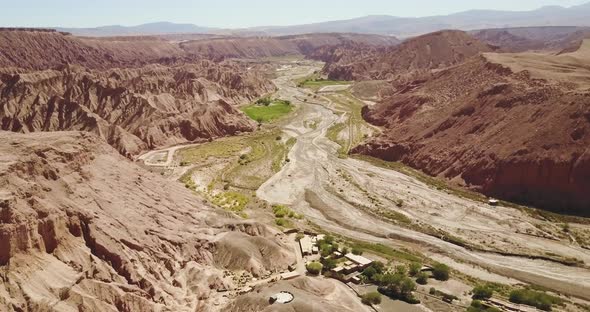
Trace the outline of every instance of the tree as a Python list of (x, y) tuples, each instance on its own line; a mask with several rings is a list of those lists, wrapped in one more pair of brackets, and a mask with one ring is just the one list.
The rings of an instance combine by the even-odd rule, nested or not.
[(413, 262), (409, 264), (409, 275), (411, 276), (415, 276), (419, 273), (420, 273), (422, 266), (423, 265), (417, 262)]
[(514, 290), (510, 293), (509, 300), (514, 303), (530, 305), (538, 308), (545, 311), (551, 311), (553, 304), (559, 304), (563, 302), (560, 298), (541, 292), (528, 289), (518, 289)]
[(403, 277), (399, 274), (395, 274), (387, 273), (388, 274), (383, 274), (379, 284), (382, 286), (395, 288), (399, 288), (399, 286)]
[(377, 292), (369, 292), (371, 293), (364, 294), (362, 297), (362, 302), (367, 305), (380, 304), (381, 302), (381, 294)]
[(491, 298), (493, 294), (493, 290), (490, 288), (486, 286), (482, 285), (478, 285), (473, 289), (472, 294), (473, 292), (472, 298), (478, 300), (482, 300)]
[(370, 266), (363, 270), (362, 275), (366, 276), (369, 280), (372, 280), (373, 276), (377, 274), (378, 273), (374, 267)]
[(395, 270), (397, 274), (404, 275), (404, 277), (407, 273), (407, 269), (406, 266), (402, 265), (400, 265), (395, 267)]
[(383, 273), (385, 270), (385, 264), (379, 261), (373, 261), (370, 266), (374, 268), (377, 272), (378, 273)]
[(450, 273), (450, 269), (447, 265), (438, 263), (440, 264), (438, 264), (434, 265), (433, 270), (433, 277), (438, 280), (443, 281), (447, 281), (449, 278)]
[(321, 263), (317, 262), (313, 261), (315, 262), (311, 262), (306, 265), (306, 268), (309, 273), (313, 275), (317, 275), (322, 271), (323, 267), (323, 266)]
[(323, 242), (329, 244), (333, 244), (334, 242), (334, 237), (330, 235), (326, 235), (323, 240)]
[(349, 251), (348, 247), (343, 247), (342, 250), (342, 254), (345, 255), (349, 253)]
[(320, 251), (322, 257), (327, 257), (331, 254), (333, 249), (332, 250), (332, 245), (325, 243), (321, 243), (319, 247)]
[(363, 253), (364, 252), (360, 249), (356, 248), (352, 248), (352, 254), (357, 255), (362, 255)]
[(428, 275), (426, 273), (422, 272), (421, 272), (416, 275), (416, 283), (420, 284), (421, 285), (426, 285), (428, 282)]
[(412, 291), (416, 290), (416, 283), (412, 280), (411, 279), (406, 277), (407, 278), (403, 278), (400, 287), (400, 291), (403, 296), (407, 298), (407, 297), (411, 296)]
[(322, 263), (324, 271), (325, 270), (331, 270), (337, 267), (337, 262), (335, 259), (329, 258), (325, 258), (327, 259), (323, 259), (321, 263)]

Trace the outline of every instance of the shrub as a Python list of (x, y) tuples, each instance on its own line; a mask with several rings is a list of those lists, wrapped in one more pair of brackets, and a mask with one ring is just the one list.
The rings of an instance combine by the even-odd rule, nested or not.
[(282, 218), (278, 218), (276, 219), (275, 220), (275, 224), (278, 226), (284, 227), (288, 225), (289, 224), (288, 220)]
[(276, 205), (274, 206), (273, 207), (273, 212), (276, 218), (283, 218), (289, 215), (290, 211), (288, 208), (282, 205)]
[(420, 284), (421, 285), (426, 285), (428, 282), (428, 275), (425, 273), (421, 272), (416, 275), (416, 283)]
[(271, 104), (272, 100), (270, 98), (266, 97), (264, 98), (258, 99), (256, 102), (257, 105), (269, 106)]
[(511, 302), (519, 304), (523, 304), (535, 307), (545, 311), (551, 311), (553, 304), (558, 304), (562, 302), (562, 300), (558, 298), (542, 292), (526, 289), (520, 289), (518, 290), (513, 290), (510, 294), (509, 298)]
[(416, 262), (411, 262), (409, 266), (409, 275), (412, 276), (416, 276), (420, 271), (422, 267), (422, 266), (420, 263)]
[(302, 233), (297, 233), (296, 237), (295, 238), (296, 241), (299, 241), (305, 237), (306, 236)]
[(333, 269), (337, 267), (337, 262), (335, 259), (327, 258), (321, 261), (324, 270), (328, 271)]
[(402, 265), (400, 265), (395, 267), (395, 271), (397, 274), (404, 275), (404, 277), (407, 273), (407, 269), (406, 266)]
[(436, 293), (436, 289), (433, 287), (431, 287), (429, 291), (430, 296), (431, 295), (435, 295)]
[(369, 292), (371, 293), (364, 294), (362, 297), (362, 302), (367, 305), (380, 304), (381, 302), (381, 294), (377, 292)]
[(334, 237), (330, 235), (326, 235), (323, 240), (323, 242), (327, 243), (328, 244), (333, 244), (334, 242)]
[(306, 268), (309, 273), (313, 275), (317, 275), (322, 271), (323, 267), (323, 266), (321, 263), (317, 262), (313, 261), (315, 262), (311, 262), (306, 265)]
[(358, 255), (362, 255), (363, 253), (363, 251), (362, 250), (357, 248), (353, 248), (351, 252), (353, 253), (351, 254)]
[(481, 302), (477, 300), (473, 300), (470, 306), (469, 308), (468, 306), (467, 312), (500, 312), (502, 311), (498, 309), (493, 307), (487, 307)]
[(369, 280), (370, 280), (378, 273), (375, 268), (374, 268), (370, 266), (363, 270), (362, 275), (366, 276)]
[(325, 243), (320, 243), (319, 247), (320, 253), (322, 257), (327, 257), (332, 253), (333, 249), (332, 245)]
[(478, 300), (482, 300), (491, 298), (493, 294), (493, 290), (486, 285), (486, 286), (482, 285), (478, 285), (473, 289), (472, 294), (473, 292), (472, 298)]
[(446, 281), (449, 279), (450, 273), (450, 269), (447, 265), (438, 263), (440, 264), (438, 264), (434, 265), (433, 270), (433, 277), (438, 280), (442, 281)]

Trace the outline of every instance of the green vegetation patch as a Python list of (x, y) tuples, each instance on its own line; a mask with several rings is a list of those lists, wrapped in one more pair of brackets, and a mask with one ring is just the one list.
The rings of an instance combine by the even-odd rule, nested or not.
[(352, 83), (349, 81), (347, 81), (331, 80), (312, 76), (298, 83), (298, 87), (300, 87), (309, 88), (314, 90), (318, 90), (323, 87), (327, 86), (336, 85), (348, 85)]
[(246, 206), (249, 202), (249, 198), (242, 193), (234, 192), (222, 192), (212, 197), (212, 203), (226, 210), (238, 213), (243, 212)]
[(323, 266), (321, 263), (317, 262), (313, 261), (315, 262), (311, 262), (306, 265), (306, 268), (309, 273), (313, 275), (317, 275), (322, 271), (323, 267)]
[(291, 209), (283, 205), (274, 205), (272, 207), (275, 218), (275, 225), (282, 227), (293, 227), (293, 223), (291, 219), (299, 219), (297, 220), (303, 219), (304, 216), (295, 212)]
[(470, 306), (469, 308), (468, 306), (467, 312), (500, 312), (502, 311), (494, 307), (487, 306), (480, 301), (476, 300), (473, 300)]
[(275, 99), (276, 100), (271, 100), (267, 98), (259, 100), (255, 104), (242, 108), (245, 114), (252, 119), (260, 123), (267, 123), (278, 119), (292, 112), (293, 107), (290, 101)]
[(381, 303), (381, 294), (378, 292), (370, 292), (361, 296), (361, 302), (367, 305), (377, 305)]
[(347, 142), (343, 141), (344, 140), (339, 139), (339, 134), (348, 127), (346, 123), (336, 123), (327, 130), (326, 137), (332, 141), (340, 145), (340, 147), (338, 151), (339, 156), (346, 156), (348, 153), (348, 149)]
[(244, 139), (243, 138), (239, 139), (236, 137), (223, 139), (179, 150), (177, 154), (182, 163), (189, 164), (198, 163), (204, 161), (210, 157), (227, 158), (237, 155), (242, 150), (247, 147), (245, 143), (239, 141)]
[(377, 244), (359, 241), (353, 241), (351, 245), (352, 249), (370, 252), (375, 254), (380, 255), (386, 258), (391, 259), (401, 260), (409, 262), (421, 262), (423, 257), (416, 255), (404, 250), (398, 250), (388, 246), (381, 244)]
[(529, 289), (518, 289), (514, 290), (510, 293), (509, 300), (514, 303), (523, 304), (533, 306), (544, 311), (551, 311), (554, 304), (563, 304), (563, 300), (557, 297), (542, 292)]
[(276, 218), (286, 218), (284, 217), (290, 218), (301, 219), (304, 217), (303, 216), (294, 212), (294, 211), (287, 207), (283, 205), (274, 205), (273, 208), (273, 214), (274, 214)]

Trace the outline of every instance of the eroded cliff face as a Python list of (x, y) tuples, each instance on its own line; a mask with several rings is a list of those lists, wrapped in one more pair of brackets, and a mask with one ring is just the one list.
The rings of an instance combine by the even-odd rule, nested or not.
[[(433, 74), (432, 78), (413, 82), (392, 91), (390, 96), (374, 107), (364, 109), (363, 114), (368, 121), (384, 127), (383, 134), (356, 148), (354, 152), (367, 154), (391, 161), (400, 161), (432, 175), (445, 177), (495, 197), (527, 203), (551, 210), (586, 215), (590, 215), (590, 109), (590, 93), (587, 85), (580, 84), (580, 71), (573, 72), (570, 83), (562, 70), (558, 80), (533, 79), (528, 70), (514, 71), (502, 64), (490, 61), (491, 56), (473, 58), (462, 65)], [(570, 61), (580, 55), (570, 55), (562, 59)], [(540, 67), (541, 61), (528, 62)], [(553, 69), (543, 68), (543, 73)], [(551, 59), (551, 65), (559, 59)]]
[(418, 72), (427, 72), (456, 65), (480, 53), (493, 51), (494, 47), (485, 44), (462, 31), (446, 30), (420, 36), (406, 40), (398, 46), (392, 47), (369, 47), (364, 45), (354, 44), (320, 48), (314, 52), (313, 57), (323, 60), (326, 64), (323, 70), (332, 80), (374, 80), (397, 79), (409, 74), (414, 75)]
[[(25, 134), (0, 132), (0, 283), (0, 308), (4, 311), (211, 311), (216, 303), (225, 304), (225, 299), (217, 295), (217, 290), (235, 287), (233, 280), (224, 277), (223, 268), (251, 271), (255, 275), (285, 268), (295, 260), (291, 250), (282, 240), (282, 234), (261, 224), (237, 219), (204, 203), (181, 185), (169, 182), (134, 165), (94, 135), (82, 132), (60, 132)], [(229, 241), (232, 249), (226, 248)]]
[(90, 131), (102, 137), (124, 155), (130, 156), (151, 148), (178, 143), (218, 137), (253, 130), (255, 125), (234, 107), (238, 104), (248, 102), (274, 89), (272, 83), (233, 64), (219, 64), (204, 60), (197, 63), (171, 67), (155, 65), (132, 69), (113, 69), (105, 71), (90, 70), (75, 66), (66, 66), (59, 70), (29, 71), (5, 70), (0, 76), (0, 126), (2, 130), (21, 132), (76, 130)]

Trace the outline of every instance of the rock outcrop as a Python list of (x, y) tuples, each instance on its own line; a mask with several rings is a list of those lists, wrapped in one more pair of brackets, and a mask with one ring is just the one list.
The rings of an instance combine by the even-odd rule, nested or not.
[(363, 115), (368, 121), (384, 127), (383, 134), (358, 147), (353, 151), (392, 161), (400, 161), (434, 176), (441, 176), (471, 187), (488, 195), (530, 204), (555, 211), (590, 216), (590, 98), (589, 71), (579, 64), (587, 64), (589, 52), (585, 49), (574, 53), (557, 56), (532, 54), (499, 55), (492, 53), (473, 58), (461, 65), (431, 74), (431, 78), (408, 83), (391, 91), (391, 95), (375, 106), (364, 108)]
[[(249, 271), (256, 275), (285, 268), (295, 260), (291, 248), (280, 241), (282, 234), (261, 224), (242, 220), (207, 205), (180, 184), (169, 182), (131, 163), (96, 136), (83, 132), (57, 132), (26, 134), (0, 132), (0, 299), (0, 311), (211, 311), (214, 304), (225, 304), (226, 300), (216, 291), (237, 287), (231, 279), (225, 278), (222, 270), (226, 268)], [(232, 246), (231, 251), (225, 250), (230, 239)]]
[(396, 37), (389, 36), (348, 34), (329, 33), (323, 34), (315, 34), (297, 35), (277, 37), (234, 37), (218, 38), (206, 40), (194, 40), (181, 43), (180, 47), (188, 53), (200, 55), (204, 55), (210, 58), (253, 58), (276, 57), (295, 55), (301, 55), (310, 56), (314, 55), (316, 50), (325, 47), (353, 44), (361, 45), (365, 47), (381, 47), (394, 46), (400, 43)]
[(0, 70), (0, 129), (18, 132), (81, 130), (96, 133), (126, 156), (132, 156), (146, 150), (161, 146), (234, 134), (255, 129), (255, 124), (236, 109), (236, 105), (247, 103), (275, 89), (274, 85), (253, 70), (248, 70), (245, 65), (232, 62), (215, 62), (200, 57), (190, 56), (176, 45), (164, 40), (148, 37), (85, 39), (48, 31), (7, 31), (0, 31), (0, 66), (7, 67)]
[(564, 26), (546, 26), (542, 27), (529, 27), (507, 28), (488, 29), (473, 31), (469, 33), (480, 41), (499, 47), (503, 51), (508, 52), (545, 51), (558, 52), (577, 44), (582, 40), (590, 37), (590, 28), (586, 27)]
[(380, 47), (375, 48), (362, 45), (352, 45), (329, 47), (316, 51), (313, 56), (327, 62), (324, 71), (330, 79), (341, 80), (374, 80), (393, 79), (401, 75), (412, 74), (440, 69), (459, 64), (467, 59), (480, 53), (493, 51), (495, 48), (481, 42), (462, 31), (447, 30), (433, 33), (409, 39), (405, 41), (398, 46), (386, 48)]
[(95, 71), (69, 65), (62, 69), (20, 73), (16, 72), (2, 74), (0, 84), (0, 129), (19, 132), (82, 130), (96, 133), (126, 156), (135, 155), (142, 151), (165, 145), (211, 138), (253, 130), (255, 125), (235, 108), (236, 104), (247, 102), (275, 88), (271, 83), (241, 69), (235, 65), (220, 65), (206, 60), (194, 64), (171, 67), (152, 65), (136, 69), (113, 69), (106, 71)]

